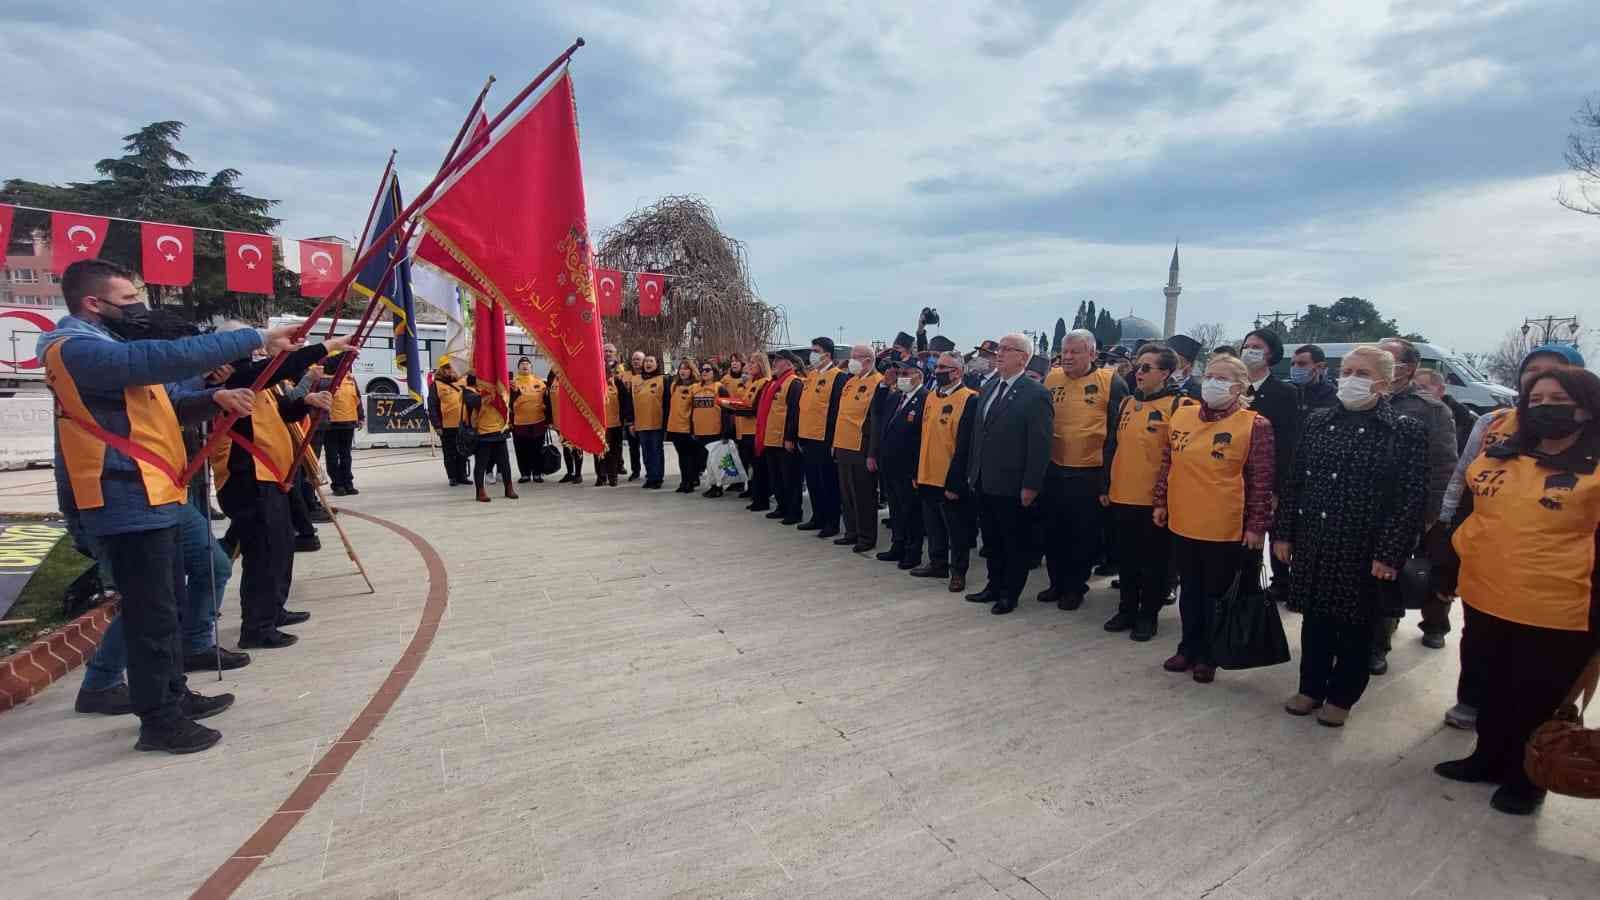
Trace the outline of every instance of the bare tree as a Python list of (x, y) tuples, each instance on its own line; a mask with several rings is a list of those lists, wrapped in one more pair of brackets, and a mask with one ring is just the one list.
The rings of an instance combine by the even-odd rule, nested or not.
[(1227, 333), (1227, 326), (1221, 323), (1214, 322), (1191, 325), (1184, 333), (1193, 338), (1201, 345), (1202, 349), (1207, 351), (1223, 342)]
[(1575, 176), (1577, 184), (1574, 193), (1563, 187), (1558, 194), (1557, 201), (1568, 209), (1585, 214), (1600, 216), (1600, 106), (1595, 99), (1589, 99), (1572, 119), (1577, 130), (1569, 134), (1565, 159)]

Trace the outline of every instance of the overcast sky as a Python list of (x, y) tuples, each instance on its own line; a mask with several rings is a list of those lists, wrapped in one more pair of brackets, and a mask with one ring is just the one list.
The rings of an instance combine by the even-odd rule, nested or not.
[(1407, 328), (1464, 350), (1485, 349), (1528, 314), (1600, 314), (1600, 221), (1556, 206), (1572, 112), (1600, 87), (1600, 5), (1588, 0), (1477, 2), (1097, 2), (885, 3), (787, 2), (450, 4), (403, 1), (94, 4), (8, 0), (0, 10), (0, 53), (7, 75), (0, 176), (56, 181), (90, 178), (93, 161), (117, 152), (120, 137), (157, 118), (188, 122), (184, 146), (200, 168), (239, 167), (247, 191), (279, 200), (284, 237), (358, 231), (388, 148), (397, 146), (405, 183), (414, 191), (436, 165), (485, 75), (496, 73), (501, 103), (579, 33), (589, 41), (574, 62), (592, 230), (599, 231), (664, 194), (704, 195), (729, 233), (745, 242), (760, 296), (787, 309), (791, 336), (891, 337), (928, 304), (941, 309), (945, 332), (964, 344), (1011, 329), (1047, 328), (1085, 299), (1158, 321), (1173, 239), (1184, 242), (1179, 328), (1219, 321), (1241, 334), (1257, 313), (1364, 295)]

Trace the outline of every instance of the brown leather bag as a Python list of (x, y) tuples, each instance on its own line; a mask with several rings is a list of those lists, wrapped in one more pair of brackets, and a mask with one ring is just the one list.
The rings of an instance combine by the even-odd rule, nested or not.
[(1535, 785), (1558, 794), (1588, 799), (1600, 799), (1600, 730), (1583, 728), (1582, 716), (1600, 684), (1600, 653), (1597, 653), (1575, 683), (1557, 716), (1539, 727), (1530, 737), (1525, 750), (1525, 771)]

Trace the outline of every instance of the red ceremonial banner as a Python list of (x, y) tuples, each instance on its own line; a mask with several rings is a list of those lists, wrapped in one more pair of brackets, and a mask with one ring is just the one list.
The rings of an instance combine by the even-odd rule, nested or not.
[(265, 235), (228, 232), (223, 235), (226, 266), (226, 286), (229, 291), (270, 295), (274, 294), (273, 275), (273, 254), (271, 238)]
[(193, 283), (194, 253), (193, 229), (187, 227), (152, 223), (141, 223), (142, 261), (142, 272), (145, 282), (149, 284), (183, 287)]
[(0, 267), (5, 267), (7, 250), (11, 237), (12, 225), (14, 214), (14, 207), (7, 205), (0, 205)]
[(97, 258), (102, 248), (108, 227), (108, 218), (63, 212), (53, 212), (52, 217), (52, 269), (59, 276), (71, 263), (81, 260)]
[(504, 313), (496, 306), (479, 297), (475, 301), (473, 316), (472, 371), (477, 382), (489, 381), (499, 388), (490, 395), (490, 401), (503, 416), (508, 412), (510, 386)]
[(639, 273), (636, 278), (639, 308), (640, 315), (648, 317), (660, 316), (662, 310), (662, 298), (664, 286), (664, 278), (661, 274)]
[(300, 241), (301, 295), (306, 298), (326, 298), (343, 276), (342, 246), (335, 243)]
[(604, 366), (586, 214), (571, 72), (564, 72), (528, 107), (494, 136), (489, 145), (442, 186), (437, 196), (422, 213), (431, 235), (471, 280), (536, 338), (564, 385), (557, 402), (566, 440), (592, 454), (604, 452)]
[(604, 317), (616, 317), (620, 315), (622, 306), (622, 294), (623, 274), (618, 270), (596, 268), (593, 273), (599, 312)]

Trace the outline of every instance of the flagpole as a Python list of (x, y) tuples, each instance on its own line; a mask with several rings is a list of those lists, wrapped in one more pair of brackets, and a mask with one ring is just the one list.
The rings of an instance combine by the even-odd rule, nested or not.
[[(354, 264), (304, 322), (294, 332), (295, 342), (303, 341), (320, 317), (336, 304), (343, 302), (344, 295), (356, 276), (375, 254), (381, 245), (399, 231), (400, 226), (432, 199), (440, 184), (451, 174), (465, 164), (478, 141), (474, 141), (466, 153), (452, 156), (446, 166), (413, 200), (380, 235), (375, 236), (367, 249), (359, 254)], [(180, 474), (179, 482), (186, 484), (240, 417), (234, 413), (225, 413), (220, 416), (210, 438)], [(585, 41), (580, 37), (540, 73), (518, 96), (518, 103), (530, 94), (561, 66), (568, 62)], [(286, 359), (289, 351), (283, 351), (274, 357), (257, 377), (252, 389), (258, 391), (267, 384)], [(471, 125), (471, 118), (463, 122), (452, 148), (458, 147)], [(512, 110), (509, 105), (494, 121), (501, 122)], [(481, 109), (481, 98), (476, 105)]]
[[(360, 233), (358, 241), (365, 238), (372, 225), (377, 210), (389, 182), (389, 177), (393, 169), (397, 151), (394, 147), (391, 151), (382, 174), (365, 223)], [(333, 337), (340, 318), (338, 306), (333, 312), (329, 328), (325, 335), (325, 339)]]

